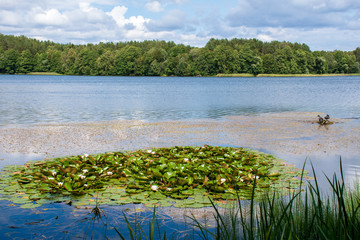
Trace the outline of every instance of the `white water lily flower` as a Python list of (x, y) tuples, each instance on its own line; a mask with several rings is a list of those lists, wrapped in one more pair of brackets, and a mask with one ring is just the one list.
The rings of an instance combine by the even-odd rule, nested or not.
[(54, 180), (54, 178), (52, 177), (48, 177), (48, 180)]
[(153, 191), (157, 191), (158, 190), (158, 186), (157, 185), (153, 185), (152, 187), (151, 185), (151, 190)]
[(60, 187), (63, 186), (63, 182), (58, 182), (58, 184)]
[(190, 161), (188, 158), (184, 158), (185, 163), (186, 162), (190, 162)]
[(85, 158), (89, 156), (88, 154), (84, 154), (84, 156)]
[(87, 176), (81, 175), (79, 175), (80, 179), (85, 179), (86, 177)]
[(225, 178), (221, 178), (220, 180), (221, 184), (225, 183), (226, 181), (226, 179)]
[(84, 174), (88, 172), (88, 170), (86, 169), (84, 169), (82, 170)]
[(108, 173), (107, 171), (107, 175), (113, 175), (113, 172), (109, 171)]
[(52, 172), (52, 176), (56, 176), (57, 172), (53, 171)]
[(152, 153), (152, 150), (147, 150), (147, 153)]
[(171, 191), (173, 189), (171, 188), (166, 188), (166, 191)]
[(84, 187), (88, 187), (88, 185), (86, 184), (83, 185)]

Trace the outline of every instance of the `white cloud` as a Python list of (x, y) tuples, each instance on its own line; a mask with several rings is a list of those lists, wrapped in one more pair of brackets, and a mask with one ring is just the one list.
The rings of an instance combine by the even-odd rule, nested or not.
[(18, 26), (22, 22), (20, 17), (14, 12), (6, 10), (0, 10), (0, 25), (7, 26)]
[(344, 49), (354, 49), (359, 46), (360, 26), (360, 0), (354, 0), (253, 0), (230, 0), (226, 1), (210, 0), (205, 1), (185, 0), (141, 0), (137, 1), (123, 0), (65, 0), (61, 1), (53, 0), (0, 0), (0, 33), (5, 34), (23, 35), (43, 40), (48, 39), (56, 42), (95, 43), (102, 40), (111, 41), (149, 40), (158, 39), (199, 46), (203, 46), (211, 38), (257, 38), (264, 41), (270, 41), (274, 40), (306, 43), (314, 49), (331, 49), (335, 48)]
[(111, 12), (107, 13), (107, 14), (113, 18), (119, 27), (123, 27), (126, 23), (126, 21), (125, 16), (124, 16), (128, 9), (124, 6), (117, 6), (113, 8)]
[(35, 8), (32, 12), (34, 13), (31, 17), (35, 24), (46, 25), (59, 26), (64, 25), (68, 22), (68, 18), (60, 13), (57, 9), (55, 9), (43, 10), (39, 8)]
[(258, 34), (257, 36), (257, 40), (258, 39), (265, 42), (270, 42), (274, 40), (274, 38), (269, 35), (265, 34)]
[(160, 2), (156, 1), (152, 1), (150, 2), (149, 2), (145, 5), (148, 10), (154, 12), (160, 12), (164, 10), (164, 9), (161, 4)]

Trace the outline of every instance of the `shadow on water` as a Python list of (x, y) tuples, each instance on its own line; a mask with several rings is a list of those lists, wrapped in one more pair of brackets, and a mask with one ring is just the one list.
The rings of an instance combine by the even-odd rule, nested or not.
[[(71, 206), (65, 203), (57, 203), (44, 205), (40, 208), (32, 209), (23, 209), (6, 201), (0, 201), (0, 208), (2, 212), (0, 219), (0, 238), (3, 239), (120, 239), (115, 227), (123, 236), (130, 236), (129, 230), (124, 218), (123, 212), (129, 220), (131, 226), (137, 234), (149, 235), (148, 226), (151, 220), (153, 214), (151, 209), (146, 208), (141, 204), (130, 204), (119, 206), (91, 206), (77, 207)], [(183, 239), (189, 236), (196, 238), (197, 233), (194, 229), (190, 221), (187, 217), (183, 216), (174, 220), (174, 216), (168, 215), (157, 211), (156, 218), (156, 230), (155, 235), (166, 232), (168, 239)], [(140, 232), (140, 225), (142, 228), (143, 233)]]

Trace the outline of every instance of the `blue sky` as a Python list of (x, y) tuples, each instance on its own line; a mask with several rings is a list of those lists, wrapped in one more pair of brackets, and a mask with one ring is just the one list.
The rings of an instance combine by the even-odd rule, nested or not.
[(337, 49), (347, 51), (360, 47), (360, 0), (196, 0), (141, 0), (137, 1), (123, 0), (60, 0), (0, 0), (0, 33), (8, 35), (23, 35), (42, 40), (49, 40), (61, 43), (75, 43), (75, 44), (124, 41), (163, 40), (194, 46), (203, 47), (210, 38), (256, 38), (263, 41), (270, 41), (274, 40), (304, 43), (308, 44), (312, 50), (333, 50)]

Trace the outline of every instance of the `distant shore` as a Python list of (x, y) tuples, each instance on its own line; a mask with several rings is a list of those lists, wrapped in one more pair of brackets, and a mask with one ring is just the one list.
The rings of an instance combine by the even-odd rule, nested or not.
[(216, 77), (324, 77), (343, 76), (360, 76), (360, 73), (352, 74), (260, 74), (256, 75), (245, 73), (240, 73), (238, 74), (217, 74)]
[[(242, 73), (226, 74), (220, 73), (214, 76), (180, 76), (183, 77), (326, 77), (347, 76), (360, 76), (360, 73), (346, 74), (342, 73), (326, 74), (260, 74), (256, 75), (247, 73)], [(65, 75), (66, 77), (66, 74), (62, 74), (54, 72), (28, 72), (30, 73), (22, 74), (14, 74), (17, 75), (44, 75), (49, 76), (53, 75), (56, 76)], [(115, 76), (122, 77), (126, 77), (128, 76), (116, 75), (112, 75)], [(160, 77), (175, 77), (173, 76), (168, 76), (164, 75)], [(78, 76), (93, 76), (91, 75), (75, 75)], [(146, 76), (138, 76), (141, 77), (148, 77)], [(10, 74), (4, 74), (7, 75), (12, 75)], [(100, 76), (102, 75), (98, 75), (96, 76)]]

